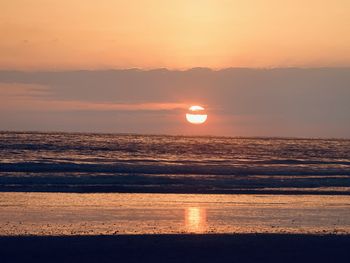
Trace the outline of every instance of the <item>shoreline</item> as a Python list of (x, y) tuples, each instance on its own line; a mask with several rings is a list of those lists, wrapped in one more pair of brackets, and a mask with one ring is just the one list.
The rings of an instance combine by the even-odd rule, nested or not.
[(333, 195), (226, 195), (184, 194), (169, 194), (85, 193), (8, 193), (0, 193), (0, 235), (12, 236), (45, 235), (49, 236), (72, 235), (110, 235), (131, 234), (135, 235), (154, 234), (188, 234), (195, 233), (199, 234), (272, 233), (307, 234), (350, 234), (350, 219), (348, 211), (350, 200), (350, 195), (337, 196)]
[(109, 186), (105, 185), (101, 186), (61, 186), (23, 186), (25, 185), (17, 186), (13, 185), (7, 186), (0, 185), (0, 193), (12, 192), (16, 192), (20, 193), (24, 192), (33, 193), (81, 193), (79, 194), (88, 193), (116, 193), (155, 194), (212, 194), (217, 195), (228, 194), (226, 195), (235, 194), (245, 194), (280, 195), (346, 195), (350, 195), (350, 190), (336, 190), (338, 191), (315, 188), (315, 190), (308, 189), (295, 190), (297, 189), (289, 190), (284, 190), (278, 189), (274, 190), (270, 189), (267, 190), (263, 189), (216, 189), (202, 188), (198, 187), (194, 188), (192, 187), (187, 189), (182, 186), (180, 187), (171, 187), (165, 188), (164, 186), (160, 187), (154, 186), (146, 187), (143, 185), (139, 187), (135, 186), (117, 186), (113, 185)]

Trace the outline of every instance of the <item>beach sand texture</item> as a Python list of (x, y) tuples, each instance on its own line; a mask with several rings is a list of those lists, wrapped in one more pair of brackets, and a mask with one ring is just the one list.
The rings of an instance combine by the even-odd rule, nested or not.
[(0, 235), (4, 236), (17, 235), (109, 235), (132, 234), (142, 235), (147, 234), (227, 233), (282, 233), (305, 234), (350, 234), (350, 196), (304, 195), (238, 195), (166, 194), (100, 194), (52, 193), (0, 193)]

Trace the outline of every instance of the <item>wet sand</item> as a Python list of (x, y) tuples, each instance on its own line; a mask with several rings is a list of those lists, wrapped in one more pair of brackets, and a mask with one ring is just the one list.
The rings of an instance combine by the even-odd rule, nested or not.
[(0, 237), (0, 259), (2, 263), (13, 262), (192, 262), (296, 262), (349, 262), (350, 235), (328, 235), (324, 236), (308, 235), (256, 234), (239, 234), (237, 235), (133, 235), (111, 236), (64, 236), (56, 237), (52, 236)]
[(0, 263), (13, 262), (348, 262), (350, 242), (350, 196), (300, 195), (238, 195), (166, 194), (87, 194), (65, 193), (0, 193)]
[(350, 234), (350, 196), (286, 195), (197, 195), (174, 194), (93, 194), (54, 193), (0, 193), (0, 236), (43, 235), (59, 236), (72, 235), (125, 235), (132, 234), (136, 235), (153, 234), (183, 234), (194, 233), (200, 234), (268, 233), (313, 234)]

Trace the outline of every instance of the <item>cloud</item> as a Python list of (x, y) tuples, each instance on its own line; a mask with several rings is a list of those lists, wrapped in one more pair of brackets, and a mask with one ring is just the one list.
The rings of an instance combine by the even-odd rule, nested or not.
[[(128, 131), (128, 127), (135, 132), (152, 132), (181, 133), (187, 130), (182, 116), (188, 106), (197, 104), (206, 106), (209, 116), (207, 126), (196, 130), (190, 129), (190, 133), (204, 133), (216, 135), (267, 136), (349, 137), (350, 132), (350, 105), (348, 101), (350, 97), (350, 68), (322, 68), (300, 69), (295, 68), (273, 69), (229, 69), (214, 71), (203, 67), (184, 71), (174, 71), (162, 69), (144, 71), (136, 69), (127, 70), (36, 72), (0, 71), (0, 108), (5, 116), (0, 128), (4, 129), (22, 127), (23, 112), (26, 111), (26, 128), (31, 126), (30, 119), (45, 114), (45, 123), (33, 125), (33, 129), (56, 127), (55, 120), (68, 130), (85, 130), (87, 125), (78, 124), (86, 115), (92, 124), (94, 118), (98, 118), (98, 131)], [(118, 118), (118, 125), (113, 127), (109, 122), (110, 118)]]
[(0, 109), (5, 110), (14, 109), (12, 110), (39, 111), (76, 111), (74, 110), (87, 111), (159, 111), (182, 110), (187, 108), (187, 104), (175, 103), (121, 103), (99, 102), (94, 102), (74, 100), (61, 100), (53, 99), (51, 95), (50, 88), (47, 86), (31, 84), (15, 84), (0, 84), (0, 94), (2, 95), (0, 101)]

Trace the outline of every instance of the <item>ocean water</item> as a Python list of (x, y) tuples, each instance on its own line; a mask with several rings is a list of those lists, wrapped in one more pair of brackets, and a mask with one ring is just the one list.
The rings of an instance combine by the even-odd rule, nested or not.
[(324, 139), (239, 138), (219, 137), (201, 137), (113, 134), (58, 133), (0, 132), (0, 191), (87, 192), (202, 193), (270, 193), (289, 194), (293, 193), (332, 194), (350, 194), (350, 140)]

